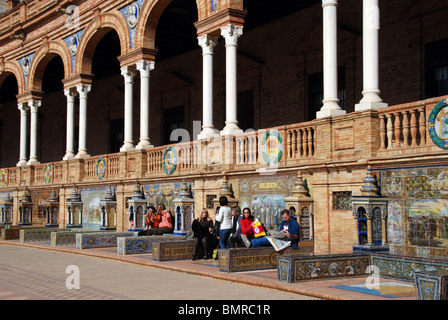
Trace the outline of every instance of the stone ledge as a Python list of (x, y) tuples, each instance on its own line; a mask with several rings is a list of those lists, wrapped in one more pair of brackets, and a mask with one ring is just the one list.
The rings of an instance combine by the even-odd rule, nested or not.
[(119, 237), (117, 240), (117, 254), (123, 255), (136, 254), (143, 254), (152, 253), (155, 243), (160, 242), (168, 241), (185, 240), (185, 237), (180, 236), (166, 235), (160, 236), (148, 236), (126, 237)]

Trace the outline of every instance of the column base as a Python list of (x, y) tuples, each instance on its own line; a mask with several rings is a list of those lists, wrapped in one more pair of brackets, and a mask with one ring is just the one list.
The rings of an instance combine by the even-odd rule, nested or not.
[(154, 148), (154, 145), (151, 144), (149, 140), (150, 139), (146, 139), (144, 140), (140, 140), (140, 141), (135, 148), (135, 149), (139, 149), (142, 150), (147, 149)]
[(18, 161), (17, 166), (24, 166), (28, 165), (27, 161), (25, 160), (19, 160), (19, 163)]
[(87, 158), (91, 156), (86, 152), (84, 151), (80, 151), (75, 157), (75, 159)]
[(380, 109), (388, 107), (388, 105), (387, 103), (379, 102), (363, 102), (361, 99), (360, 103), (355, 105), (355, 113), (356, 111), (375, 110), (380, 110)]
[(36, 159), (31, 159), (26, 163), (29, 165), (37, 165), (41, 163)]
[(66, 153), (66, 154), (63, 158), (63, 160), (70, 160), (75, 158), (75, 154), (73, 153)]
[(124, 152), (131, 151), (135, 150), (135, 147), (133, 145), (129, 144), (125, 144), (120, 148), (120, 152)]
[(316, 112), (316, 118), (319, 119), (329, 117), (339, 116), (347, 114), (346, 113), (346, 111), (339, 108), (340, 109), (321, 109), (321, 111)]
[(243, 133), (243, 130), (238, 127), (237, 122), (226, 122), (226, 126), (224, 128), (220, 133), (221, 136), (226, 136), (238, 134)]
[(198, 140), (209, 140), (212, 138), (218, 137), (220, 136), (220, 132), (216, 129), (212, 128), (203, 128), (203, 129), (199, 135), (197, 137)]

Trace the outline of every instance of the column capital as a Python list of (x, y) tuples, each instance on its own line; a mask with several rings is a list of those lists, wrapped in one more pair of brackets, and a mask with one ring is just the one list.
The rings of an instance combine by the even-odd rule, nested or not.
[(76, 87), (76, 89), (80, 96), (80, 98), (87, 98), (87, 94), (91, 91), (91, 85), (83, 84), (78, 84)]
[(244, 27), (231, 24), (229, 24), (224, 27), (221, 28), (221, 35), (225, 38), (226, 44), (226, 46), (231, 45), (235, 46), (237, 45), (238, 37), (242, 35), (243, 33), (243, 28)]
[(26, 103), (18, 103), (18, 110), (19, 110), (21, 114), (25, 114), (26, 116), (26, 114), (29, 109), (30, 108), (26, 105), (24, 104)]
[(137, 61), (136, 66), (137, 70), (140, 72), (140, 76), (143, 77), (149, 77), (152, 70), (154, 70), (155, 66), (155, 62), (154, 61), (150, 61), (142, 60), (138, 62)]
[(77, 90), (73, 87), (69, 88), (64, 88), (64, 93), (67, 98), (73, 98), (78, 94)]
[(338, 6), (338, 1), (336, 0), (322, 0), (322, 7), (331, 6)]
[(133, 79), (136, 74), (135, 69), (134, 69), (130, 67), (126, 66), (121, 68), (121, 73), (125, 80), (125, 83), (132, 83), (133, 81)]
[(33, 112), (37, 112), (37, 110), (41, 105), (41, 100), (38, 100), (32, 99), (28, 101), (28, 105), (32, 113)]
[(198, 37), (198, 42), (199, 46), (201, 46), (203, 51), (203, 55), (208, 54), (213, 54), (215, 46), (216, 46), (218, 39), (218, 37), (216, 36), (211, 36), (207, 34), (200, 37)]

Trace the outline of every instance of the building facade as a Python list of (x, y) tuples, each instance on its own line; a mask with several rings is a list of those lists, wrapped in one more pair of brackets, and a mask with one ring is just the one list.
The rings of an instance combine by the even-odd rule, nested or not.
[(306, 212), (296, 212), (302, 223), (303, 238), (313, 239), (316, 252), (346, 252), (359, 242), (358, 221), (352, 212), (351, 198), (360, 195), (368, 165), (372, 167), (382, 196), (387, 197), (387, 242), (394, 251), (447, 256), (447, 161), (444, 129), (445, 99), (448, 92), (448, 60), (444, 53), (448, 45), (448, 29), (444, 21), (448, 6), (440, 1), (319, 0), (299, 1), (225, 0), (49, 1), (4, 1), (0, 21), (0, 156), (1, 176), (0, 196), (4, 202), (12, 195), (13, 225), (21, 221), (20, 200), (26, 189), (30, 192), (32, 201), (32, 223), (46, 225), (46, 203), (55, 189), (59, 196), (58, 225), (68, 225), (67, 203), (75, 185), (83, 202), (83, 228), (95, 228), (101, 225), (100, 200), (105, 197), (109, 184), (116, 191), (116, 230), (128, 228), (128, 203), (137, 182), (144, 191), (148, 204), (166, 203), (174, 213), (174, 203), (184, 180), (194, 195), (196, 214), (205, 206), (214, 215), (214, 200), (222, 191), (222, 178), (227, 177), (232, 195), (242, 207), (251, 207), (270, 229), (279, 225), (279, 212), (290, 204), (299, 172), (312, 200)]

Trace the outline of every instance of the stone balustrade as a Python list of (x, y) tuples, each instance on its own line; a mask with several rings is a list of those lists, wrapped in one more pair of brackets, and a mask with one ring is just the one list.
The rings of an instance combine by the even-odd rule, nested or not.
[[(391, 160), (394, 156), (411, 153), (416, 156), (440, 153), (444, 151), (434, 144), (428, 134), (427, 125), (428, 116), (435, 104), (447, 97), (439, 97), (385, 108), (378, 110), (360, 111), (332, 118), (325, 118), (297, 124), (287, 125), (238, 134), (231, 138), (217, 137), (206, 141), (198, 140), (140, 150), (136, 150), (49, 163), (2, 169), (3, 178), (0, 190), (24, 186), (46, 186), (68, 184), (78, 184), (102, 181), (119, 181), (125, 179), (161, 178), (170, 175), (182, 178), (193, 172), (197, 174), (219, 173), (225, 170), (243, 171), (264, 169), (274, 164), (276, 169), (286, 169), (299, 166), (317, 167), (331, 163), (346, 162), (354, 162), (376, 157), (384, 157)], [(168, 150), (172, 152), (173, 167), (168, 171), (165, 162)]]

